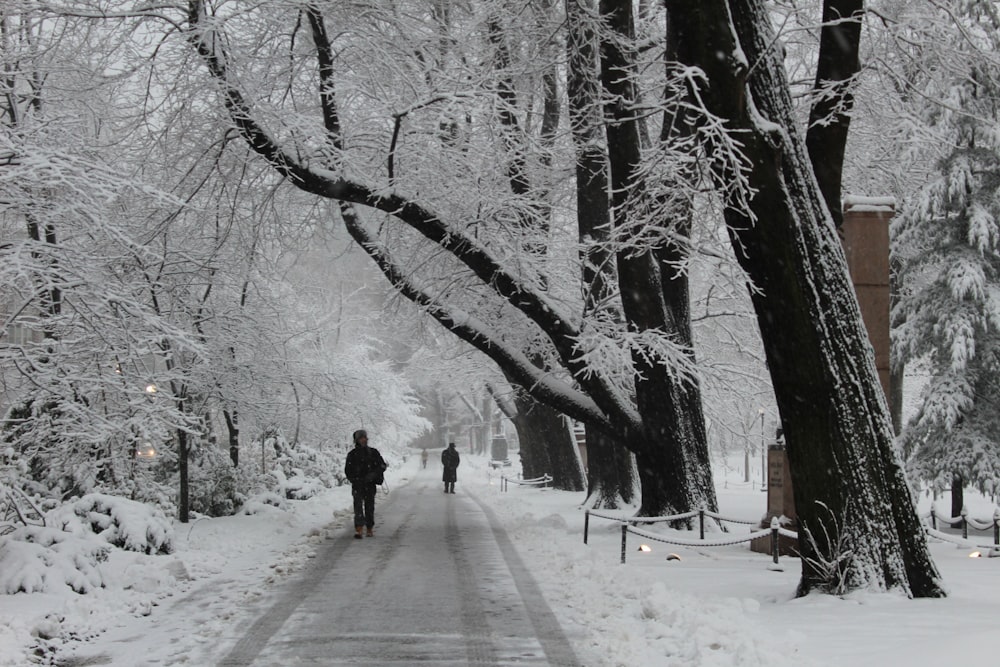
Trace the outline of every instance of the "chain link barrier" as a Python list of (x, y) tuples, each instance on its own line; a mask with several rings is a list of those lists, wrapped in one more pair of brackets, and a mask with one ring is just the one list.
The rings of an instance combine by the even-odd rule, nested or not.
[(969, 540), (968, 527), (981, 531), (993, 530), (994, 546), (1000, 545), (1000, 508), (996, 508), (991, 519), (982, 521), (969, 516), (968, 510), (963, 506), (959, 516), (948, 517), (939, 514), (933, 506), (930, 510), (920, 515), (920, 519), (925, 522), (929, 519), (930, 526), (924, 526), (930, 535), (931, 531), (941, 534), (938, 530), (938, 521), (952, 527), (958, 525), (962, 527), (962, 540)]
[[(772, 557), (775, 565), (779, 563), (779, 536), (798, 541), (799, 533), (781, 527), (778, 517), (772, 518), (770, 528), (756, 531), (739, 538), (706, 540), (704, 528), (705, 517), (728, 523), (753, 525), (758, 522), (730, 518), (704, 509), (675, 515), (651, 517), (614, 515), (587, 509), (585, 513), (583, 542), (588, 543), (590, 516), (621, 523), (621, 563), (626, 563), (627, 537), (630, 533), (647, 540), (687, 547), (716, 547), (731, 546), (770, 536)], [(991, 521), (981, 521), (970, 517), (964, 507), (960, 517), (942, 517), (933, 509), (918, 516), (923, 521), (930, 519), (932, 526), (924, 526), (927, 535), (931, 538), (969, 548), (979, 548), (1000, 553), (1000, 508), (995, 510)], [(687, 520), (699, 516), (700, 540), (689, 540), (652, 533), (636, 527), (637, 524), (651, 524)], [(990, 545), (976, 544), (968, 539), (968, 526), (981, 531), (994, 530), (994, 543)], [(961, 539), (937, 530), (937, 520), (952, 526), (962, 525), (963, 533)]]
[(513, 483), (520, 486), (542, 486), (546, 487), (554, 480), (549, 474), (544, 474), (543, 476), (536, 478), (524, 480), (520, 479), (511, 479), (501, 475), (501, 492), (508, 492), (508, 483)]

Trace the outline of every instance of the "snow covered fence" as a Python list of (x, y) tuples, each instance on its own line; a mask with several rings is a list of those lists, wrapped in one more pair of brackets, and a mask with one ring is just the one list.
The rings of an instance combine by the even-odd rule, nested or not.
[(513, 483), (517, 485), (528, 486), (543, 486), (547, 487), (553, 478), (550, 475), (546, 474), (540, 477), (526, 480), (520, 479), (511, 479), (501, 475), (501, 492), (508, 492), (508, 483)]
[(755, 525), (757, 521), (751, 521), (729, 518), (702, 508), (698, 510), (676, 515), (653, 517), (627, 517), (604, 514), (590, 510), (585, 510), (585, 520), (583, 541), (587, 545), (589, 530), (590, 516), (604, 519), (632, 524), (643, 523), (656, 523), (680, 521), (698, 516), (700, 540), (705, 540), (705, 516), (722, 522), (749, 525)]
[[(779, 536), (783, 535), (793, 539), (798, 539), (798, 533), (781, 528), (779, 519), (773, 516), (769, 528), (759, 530), (740, 537), (712, 540), (705, 540), (705, 516), (723, 522), (750, 525), (755, 525), (757, 521), (751, 521), (729, 518), (704, 509), (681, 514), (657, 517), (626, 517), (603, 514), (589, 510), (585, 510), (584, 544), (588, 539), (590, 516), (621, 522), (621, 563), (626, 563), (627, 537), (630, 532), (645, 539), (679, 546), (706, 547), (728, 546), (742, 543), (770, 535), (771, 539), (771, 552), (774, 565), (779, 563)], [(699, 516), (699, 540), (688, 540), (652, 533), (636, 528), (634, 524), (671, 522), (689, 519), (695, 516)]]
[(706, 547), (731, 546), (770, 535), (771, 539), (771, 551), (773, 562), (776, 566), (779, 562), (779, 534), (798, 540), (798, 533), (781, 528), (778, 517), (773, 517), (769, 528), (753, 532), (743, 537), (717, 540), (685, 540), (647, 532), (636, 528), (626, 523), (622, 523), (621, 560), (622, 565), (626, 562), (627, 544), (627, 535), (631, 533), (646, 539), (679, 546)]
[(921, 519), (930, 521), (930, 525), (927, 529), (928, 534), (939, 539), (949, 540), (947, 535), (938, 531), (938, 520), (951, 526), (960, 525), (962, 529), (962, 540), (968, 541), (968, 532), (970, 525), (974, 530), (984, 531), (993, 530), (993, 546), (1000, 545), (1000, 508), (996, 508), (990, 520), (981, 521), (970, 517), (967, 508), (963, 507), (959, 516), (947, 517), (940, 515), (932, 505), (931, 510), (921, 516)]

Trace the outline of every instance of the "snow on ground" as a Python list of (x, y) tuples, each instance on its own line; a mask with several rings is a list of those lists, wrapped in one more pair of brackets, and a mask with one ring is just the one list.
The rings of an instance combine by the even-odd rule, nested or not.
[[(465, 456), (457, 490), (474, 493), (493, 508), (560, 619), (584, 666), (644, 665), (697, 667), (766, 666), (771, 667), (850, 666), (982, 664), (993, 661), (996, 618), (1000, 618), (1000, 558), (969, 558), (970, 549), (934, 542), (931, 548), (951, 594), (946, 600), (906, 600), (897, 595), (856, 594), (843, 599), (817, 595), (793, 599), (799, 568), (797, 560), (783, 557), (784, 571), (773, 571), (768, 556), (750, 552), (746, 545), (706, 548), (678, 547), (654, 542), (650, 553), (635, 552), (640, 540), (630, 535), (627, 564), (620, 564), (620, 530), (616, 522), (591, 519), (589, 545), (582, 544), (582, 494), (515, 486), (502, 493), (498, 475), (472, 456)], [(73, 647), (87, 642), (89, 654), (98, 647), (109, 665), (209, 665), (222, 651), (214, 643), (221, 627), (246, 627), (267, 606), (278, 585), (306, 565), (323, 539), (342, 538), (350, 522), (350, 489), (341, 486), (308, 501), (292, 502), (288, 511), (265, 507), (256, 515), (200, 520), (188, 525), (174, 524), (174, 554), (153, 556), (114, 550), (104, 567), (109, 586), (86, 595), (66, 592), (0, 595), (0, 665), (50, 664), (53, 653), (72, 666)], [(720, 511), (726, 516), (756, 520), (764, 513), (765, 494), (731, 480), (720, 480)], [(418, 472), (416, 455), (386, 481), (394, 488)], [(980, 520), (992, 516), (993, 506), (981, 500), (969, 509)]]

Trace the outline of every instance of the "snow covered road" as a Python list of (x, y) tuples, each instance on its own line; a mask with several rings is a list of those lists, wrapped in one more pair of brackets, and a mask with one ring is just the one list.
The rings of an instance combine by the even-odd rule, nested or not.
[(318, 550), (313, 566), (291, 581), (270, 608), (247, 630), (219, 665), (240, 666), (373, 664), (377, 665), (579, 665), (558, 622), (491, 511), (465, 489), (456, 494), (444, 494), (436, 477), (423, 473), (376, 505), (376, 537), (356, 541), (345, 531), (326, 541)]

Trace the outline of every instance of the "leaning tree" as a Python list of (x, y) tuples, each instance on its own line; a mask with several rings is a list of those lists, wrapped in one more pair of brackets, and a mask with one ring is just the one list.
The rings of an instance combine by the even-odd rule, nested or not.
[[(747, 180), (728, 202), (726, 216), (735, 252), (753, 284), (752, 294), (787, 443), (800, 527), (803, 573), (798, 590), (846, 591), (860, 588), (899, 589), (919, 598), (944, 595), (893, 440), (886, 399), (881, 389), (833, 221), (795, 125), (788, 85), (765, 3), (716, 1), (698, 4), (667, 2), (670, 18), (679, 24), (678, 60), (703, 74), (691, 80), (692, 89), (710, 113), (741, 139), (744, 167), (728, 177)], [(820, 61), (836, 46), (840, 60), (858, 57), (849, 37), (824, 41)], [(859, 20), (852, 11), (830, 19), (834, 25)], [(839, 70), (827, 63), (819, 69), (835, 79)], [(838, 138), (827, 136), (816, 141), (836, 145)]]

